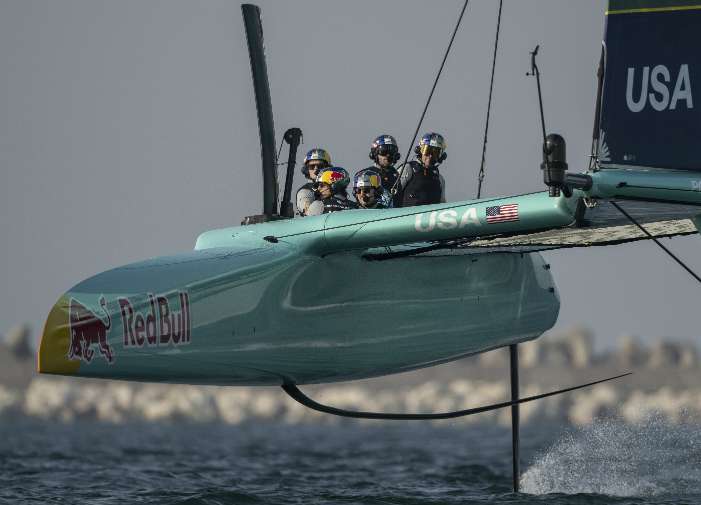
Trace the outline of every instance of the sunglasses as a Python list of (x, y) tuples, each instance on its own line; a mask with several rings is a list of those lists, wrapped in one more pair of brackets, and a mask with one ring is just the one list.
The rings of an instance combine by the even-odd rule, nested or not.
[(378, 155), (387, 156), (394, 154), (398, 151), (397, 150), (395, 146), (378, 146), (377, 151)]
[(359, 188), (355, 190), (355, 194), (371, 195), (375, 193), (375, 188)]

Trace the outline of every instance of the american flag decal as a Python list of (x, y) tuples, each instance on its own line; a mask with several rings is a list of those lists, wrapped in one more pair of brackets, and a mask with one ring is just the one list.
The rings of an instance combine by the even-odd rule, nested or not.
[(518, 221), (519, 217), (518, 204), (505, 204), (505, 205), (486, 207), (486, 220), (488, 224), (501, 223), (505, 222)]

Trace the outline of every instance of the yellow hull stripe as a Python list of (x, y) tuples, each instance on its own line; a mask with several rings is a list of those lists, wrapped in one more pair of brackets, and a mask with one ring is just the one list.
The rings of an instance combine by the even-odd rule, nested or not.
[(80, 360), (67, 358), (71, 343), (70, 318), (70, 298), (63, 295), (51, 309), (46, 321), (37, 356), (37, 372), (44, 373), (74, 375), (78, 373), (80, 366)]
[(680, 11), (697, 10), (701, 10), (701, 5), (692, 5), (688, 6), (661, 7), (653, 8), (649, 8), (627, 9), (611, 11), (606, 11), (605, 15), (620, 14), (643, 13), (663, 12)]

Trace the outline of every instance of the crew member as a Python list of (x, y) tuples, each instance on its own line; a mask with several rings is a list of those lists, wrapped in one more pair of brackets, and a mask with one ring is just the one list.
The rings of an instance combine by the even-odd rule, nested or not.
[(390, 193), (384, 191), (380, 174), (373, 170), (365, 169), (358, 172), (354, 177), (353, 192), (355, 198), (357, 202), (358, 208), (367, 209), (374, 209), (387, 208), (382, 199), (383, 195)]
[(325, 149), (319, 148), (315, 148), (308, 151), (305, 157), (301, 170), (308, 182), (298, 189), (296, 196), (297, 213), (301, 216), (305, 216), (309, 206), (316, 198), (314, 188), (320, 170), (331, 166), (331, 158), (329, 154)]
[(374, 162), (374, 165), (365, 169), (380, 174), (382, 185), (384, 191), (382, 195), (382, 204), (385, 208), (393, 206), (391, 190), (394, 186), (398, 176), (398, 172), (395, 166), (400, 157), (397, 141), (393, 136), (386, 134), (382, 134), (374, 139), (371, 145), (369, 156)]
[(438, 165), (446, 159), (446, 144), (443, 136), (437, 133), (425, 133), (415, 148), (416, 160), (412, 160), (400, 170), (397, 192), (394, 199), (396, 206), (405, 207), (445, 202), (445, 185), (443, 177), (439, 174)]
[(309, 216), (356, 208), (355, 204), (347, 199), (346, 189), (350, 181), (349, 173), (344, 169), (340, 167), (328, 167), (320, 170), (316, 180), (315, 190), (317, 197), (309, 206), (306, 215)]

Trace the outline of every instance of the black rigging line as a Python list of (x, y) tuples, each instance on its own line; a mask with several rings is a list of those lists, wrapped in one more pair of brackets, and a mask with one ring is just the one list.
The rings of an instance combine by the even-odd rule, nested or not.
[[(286, 165), (288, 163), (280, 163), (279, 161), (280, 155), (283, 147), (284, 141), (284, 137), (280, 143), (279, 148), (275, 157), (275, 166), (278, 167), (282, 165)], [(276, 169), (276, 189), (278, 200), (280, 202), (282, 195), (281, 191), (280, 176), (279, 171), (278, 173)]]
[(496, 61), (499, 37), (503, 0), (500, 0), (498, 14), (493, 56), (488, 103), (485, 127), (483, 142), (481, 163), (478, 178), (478, 187), (476, 199), (480, 199), (481, 195), (482, 186), (485, 176), (486, 151), (489, 126), (491, 105), (492, 99), (494, 79)]
[(641, 230), (660, 247), (673, 259), (689, 273), (694, 278), (701, 283), (701, 278), (674, 254), (659, 241), (654, 237), (641, 225), (630, 215), (624, 210), (614, 201), (610, 201), (611, 204)]
[(281, 163), (280, 164), (279, 159), (283, 146), (284, 142), (284, 138), (283, 138), (280, 143), (280, 145), (276, 155), (275, 161), (277, 166), (279, 166), (285, 164), (287, 163)]
[(595, 110), (591, 151), (589, 163), (589, 170), (598, 170), (598, 160), (600, 141), (600, 126), (602, 106), (602, 99), (603, 83), (605, 72), (605, 46), (602, 45), (600, 60), (597, 72), (597, 92), (595, 106)]
[(440, 77), (451, 49), (458, 30), (469, 2), (469, 0), (465, 0), (449, 43), (434, 82), (413, 136), (412, 140), (409, 145), (404, 161), (401, 166), (399, 174), (392, 188), (392, 193), (396, 192), (397, 186), (400, 180), (412, 150), (428, 108)]

